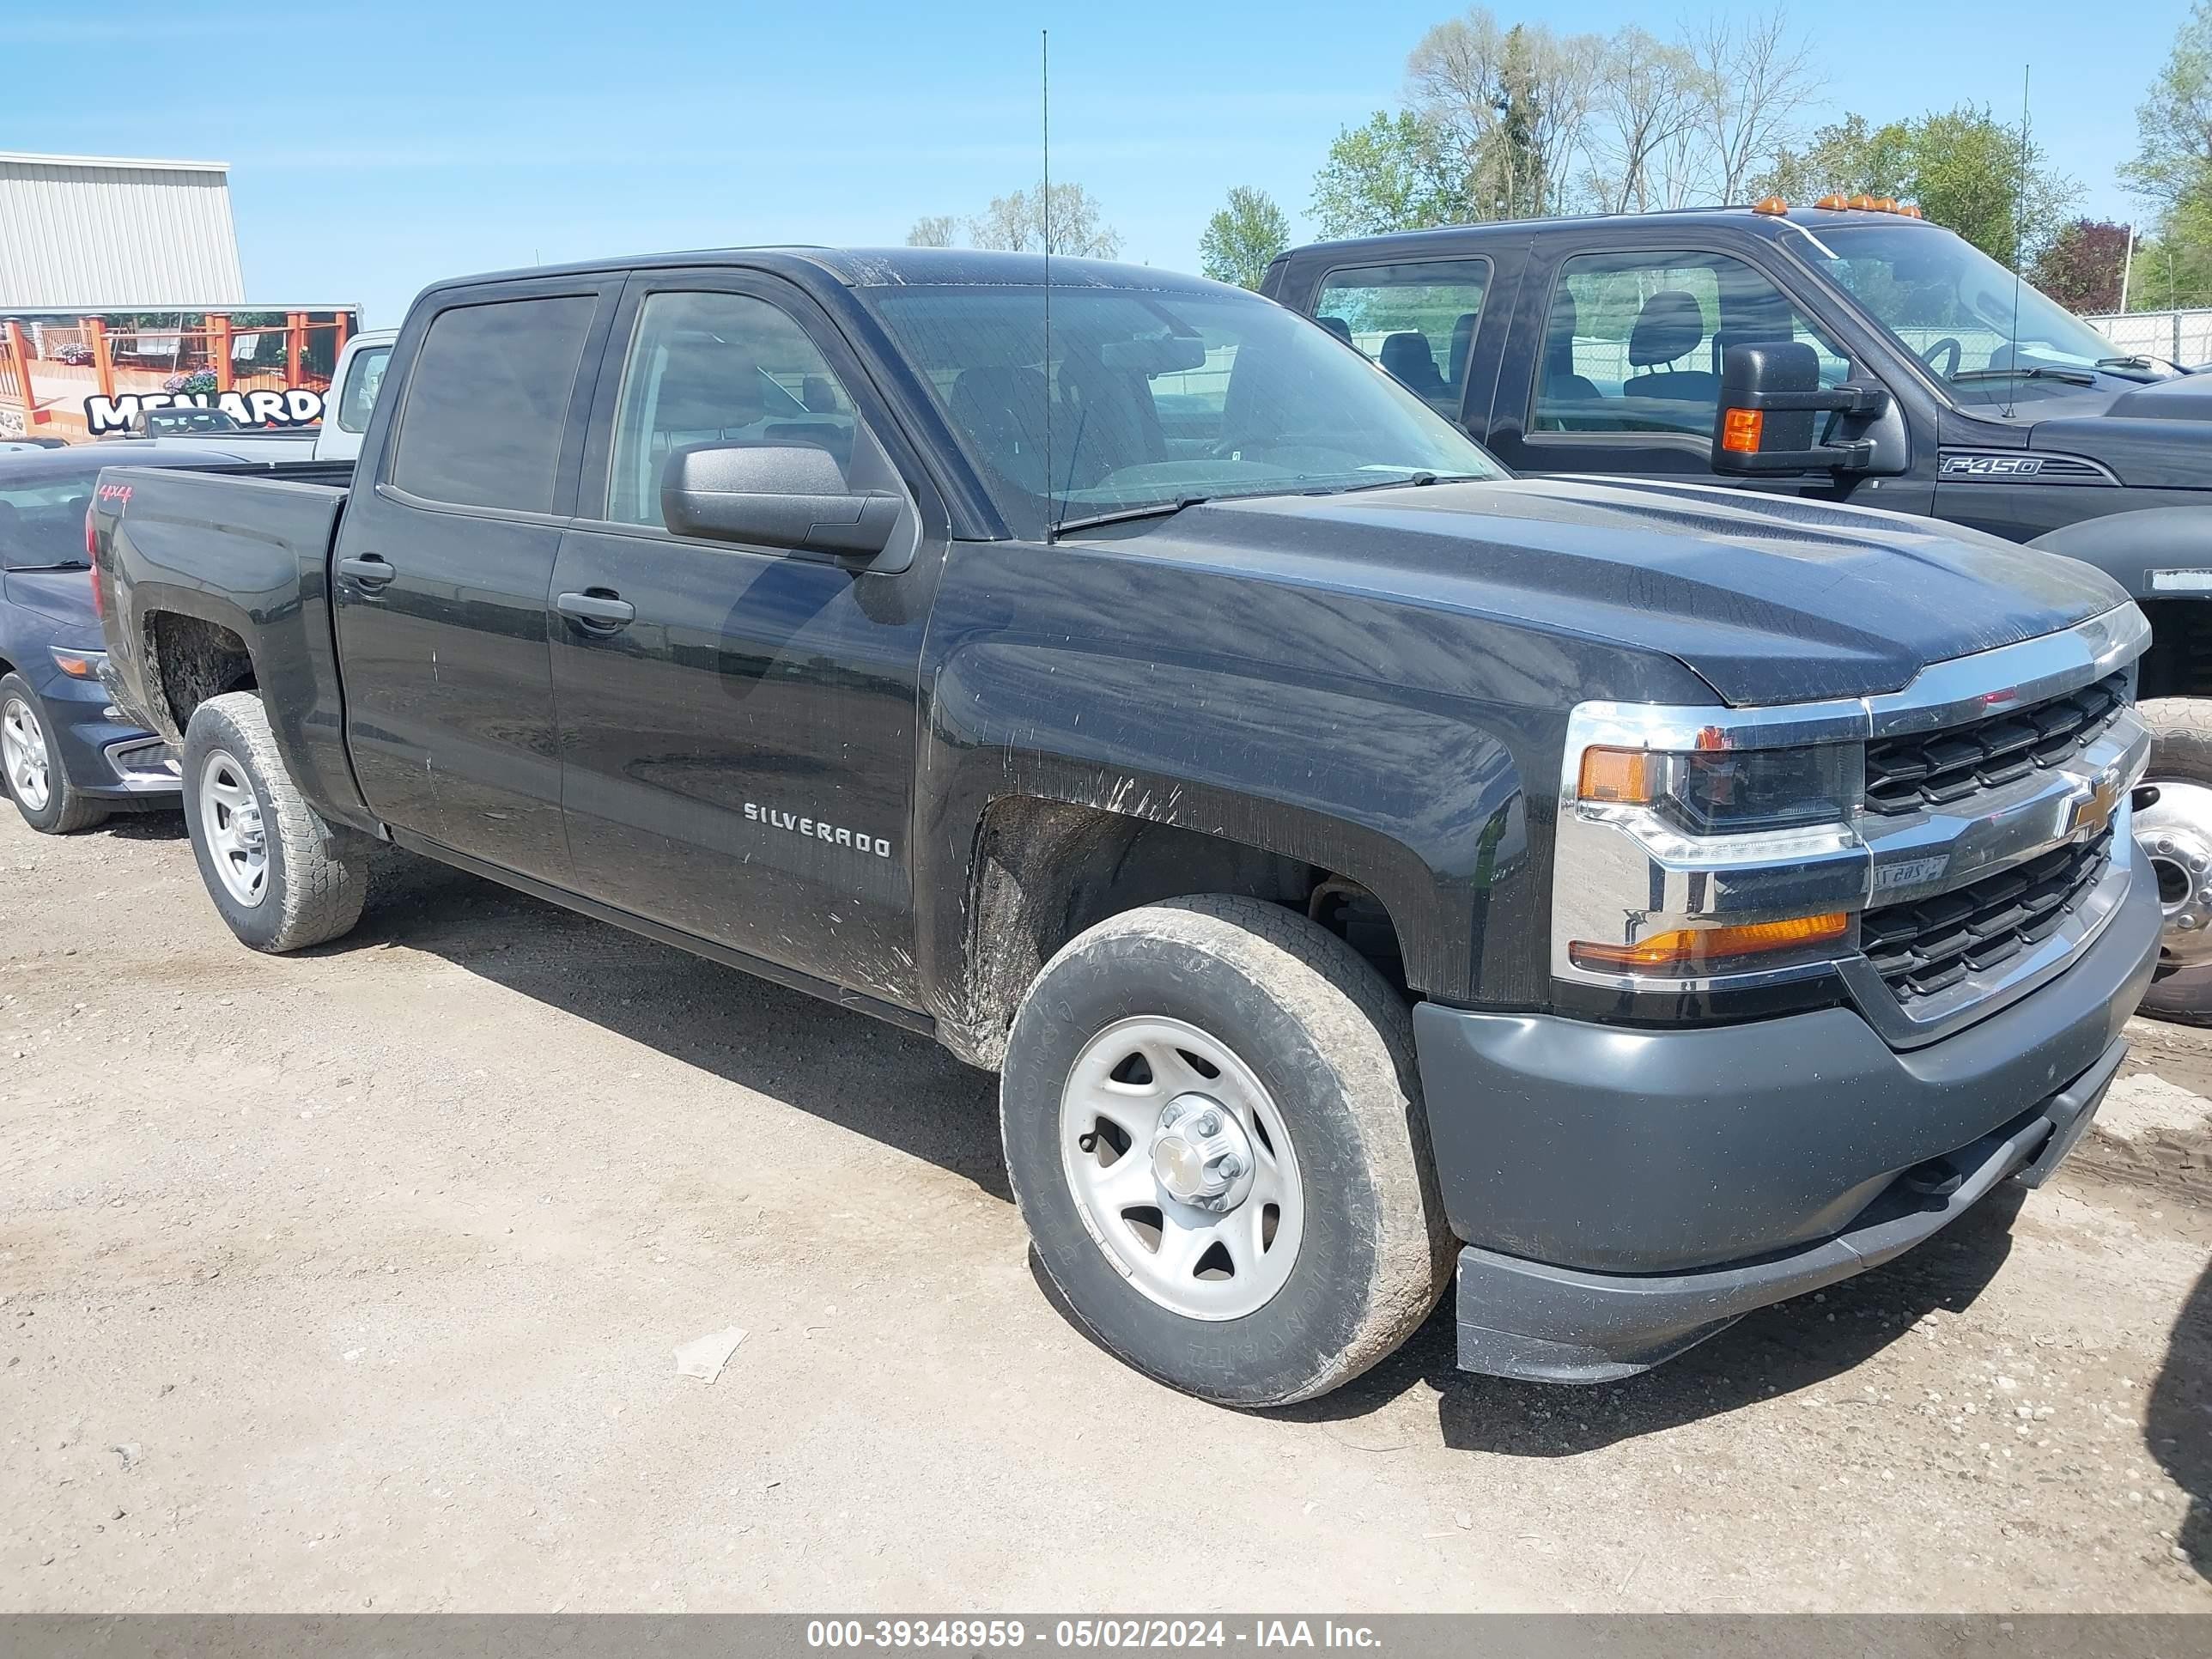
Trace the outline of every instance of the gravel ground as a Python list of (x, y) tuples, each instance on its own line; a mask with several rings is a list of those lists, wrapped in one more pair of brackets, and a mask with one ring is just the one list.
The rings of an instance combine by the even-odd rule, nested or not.
[[(2050, 1189), (2001, 1194), (1923, 1249), (1820, 1296), (1755, 1315), (1680, 1361), (1617, 1388), (1556, 1390), (1458, 1375), (1442, 1316), (1376, 1373), (1306, 1408), (1237, 1416), (1152, 1386), (1090, 1346), (1042, 1291), (998, 1164), (992, 1081), (895, 1030), (426, 865), (400, 872), (350, 940), (297, 959), (256, 957), (221, 929), (173, 817), (53, 842), (0, 816), (0, 1610), (1133, 1608), (2212, 1610), (2212, 1039), (2149, 1024), (2095, 1133)], [(715, 1382), (677, 1374), (675, 1348), (733, 1325), (747, 1334)]]

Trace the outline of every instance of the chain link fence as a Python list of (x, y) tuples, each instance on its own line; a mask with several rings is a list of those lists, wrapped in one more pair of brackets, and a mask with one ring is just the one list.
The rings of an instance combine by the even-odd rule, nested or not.
[(2112, 343), (2120, 353), (2136, 353), (2166, 359), (2186, 368), (2212, 363), (2212, 307), (2086, 316), (2083, 320)]

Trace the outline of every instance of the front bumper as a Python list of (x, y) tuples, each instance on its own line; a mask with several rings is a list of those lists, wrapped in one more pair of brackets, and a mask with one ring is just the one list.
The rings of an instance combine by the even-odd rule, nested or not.
[(1859, 1273), (1923, 1241), (2016, 1170), (2039, 1182), (2078, 1137), (2126, 1052), (2119, 1034), (2154, 971), (2160, 915), (2152, 884), (2137, 878), (2109, 924), (2069, 968), (2027, 997), (1944, 1039), (1910, 1051), (1892, 1050), (1856, 1012), (1842, 1007), (1732, 1026), (1668, 1031), (1623, 1029), (1549, 1016), (1487, 1014), (1421, 1003), (1414, 1019), (1431, 1141), (1448, 1218), (1465, 1246), (1457, 1272), (1461, 1365), (1507, 1376), (1588, 1383), (1634, 1374), (1678, 1353), (1748, 1311)]
[(76, 680), (57, 672), (35, 688), (54, 733), (63, 767), (73, 787), (87, 796), (115, 800), (173, 796), (180, 791), (180, 776), (172, 749), (158, 734), (134, 725), (113, 706), (104, 680)]

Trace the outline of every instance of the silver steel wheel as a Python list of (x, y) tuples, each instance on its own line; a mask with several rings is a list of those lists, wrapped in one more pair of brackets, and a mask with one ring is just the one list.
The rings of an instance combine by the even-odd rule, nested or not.
[(2212, 963), (2212, 788), (2188, 782), (2152, 779), (2157, 799), (2133, 814), (2133, 830), (2157, 882), (2163, 917), (2161, 959), (2185, 968)]
[(15, 795), (24, 808), (33, 812), (44, 811), (52, 797), (52, 780), (46, 738), (35, 709), (25, 699), (10, 696), (0, 708), (0, 765)]
[(200, 827), (216, 868), (229, 895), (244, 907), (257, 907), (266, 895), (268, 871), (266, 834), (258, 800), (245, 768), (228, 751), (218, 749), (209, 751), (201, 770), (198, 798)]
[(1186, 1021), (1146, 1016), (1117, 1022), (1089, 1041), (1071, 1068), (1060, 1105), (1062, 1166), (1084, 1225), (1115, 1267), (1149, 1299), (1181, 1315), (1209, 1322), (1252, 1315), (1283, 1288), (1295, 1263), (1303, 1234), (1304, 1197), (1289, 1126), (1252, 1069), (1225, 1045)]

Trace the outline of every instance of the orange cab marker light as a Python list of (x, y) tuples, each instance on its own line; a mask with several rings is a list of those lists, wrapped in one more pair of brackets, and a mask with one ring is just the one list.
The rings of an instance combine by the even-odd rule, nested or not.
[(1830, 192), (1820, 197), (1815, 204), (1816, 208), (1831, 210), (1843, 210), (1850, 205), (1848, 198), (1841, 192)]
[(1895, 210), (1902, 216), (1917, 219), (1924, 218), (1923, 210), (1917, 204), (1900, 204)]
[(1771, 216), (1785, 216), (1789, 211), (1788, 203), (1780, 195), (1769, 195), (1753, 204), (1752, 211), (1757, 214)]
[(1577, 941), (1571, 945), (1571, 957), (1579, 963), (1644, 970), (1688, 966), (1804, 945), (1825, 944), (1842, 939), (1849, 931), (1849, 915), (1838, 912), (1785, 921), (1701, 929), (1671, 929), (1627, 945)]
[(1649, 803), (1652, 799), (1652, 780), (1650, 757), (1646, 751), (1593, 746), (1583, 752), (1579, 775), (1578, 798), (1583, 801), (1633, 804)]
[(1722, 448), (1726, 451), (1755, 455), (1759, 452), (1763, 433), (1763, 410), (1730, 407), (1724, 413)]
[(1848, 205), (1851, 210), (1873, 210), (1875, 205), (1874, 198), (1863, 193), (1859, 193), (1850, 198)]
[(1894, 198), (1886, 197), (1875, 199), (1873, 205), (1875, 210), (1888, 213), (1896, 213), (1899, 210), (1899, 205)]

